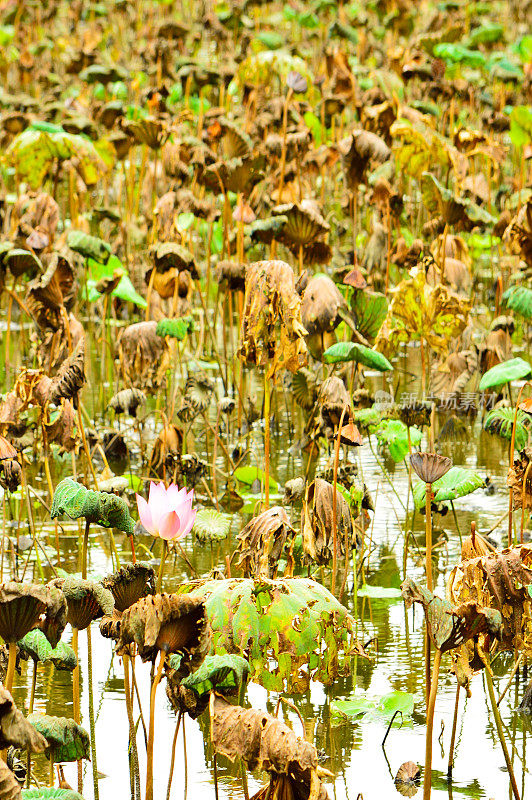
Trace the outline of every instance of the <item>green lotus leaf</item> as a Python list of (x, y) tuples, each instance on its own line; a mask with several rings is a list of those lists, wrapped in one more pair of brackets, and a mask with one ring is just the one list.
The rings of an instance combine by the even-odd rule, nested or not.
[(194, 329), (194, 323), (192, 317), (181, 317), (183, 318), (171, 319), (163, 319), (158, 322), (156, 329), (156, 334), (163, 337), (168, 336), (182, 342), (186, 336), (190, 332)]
[(210, 508), (202, 508), (197, 513), (192, 530), (197, 540), (202, 544), (209, 542), (220, 541), (226, 539), (229, 534), (231, 520), (231, 516)]
[(141, 308), (146, 308), (147, 304), (146, 300), (135, 289), (128, 274), (126, 269), (118, 257), (113, 254), (106, 259), (89, 257), (87, 263), (88, 271), (87, 287), (91, 293), (87, 293), (89, 302), (93, 302), (101, 296), (96, 289), (96, 284), (103, 279), (112, 279), (116, 273), (122, 274), (120, 280), (117, 286), (112, 290), (111, 295), (127, 302), (131, 302)]
[(364, 337), (371, 340), (375, 339), (388, 311), (388, 302), (386, 296), (380, 293), (367, 290), (362, 291), (356, 291), (351, 302), (351, 308), (355, 317), (357, 329)]
[[(439, 502), (452, 501), (456, 499), (470, 494), (484, 485), (484, 479), (472, 469), (456, 466), (452, 466), (443, 477), (436, 481), (432, 486), (433, 495), (435, 502)], [(425, 505), (426, 489), (426, 484), (418, 480), (413, 487), (413, 494), (416, 508), (420, 509)]]
[[(408, 428), (401, 420), (385, 419), (380, 422), (378, 426), (374, 431), (380, 444), (386, 446), (393, 461), (398, 462), (402, 461), (409, 452), (409, 447)], [(422, 439), (422, 435), (421, 431), (414, 427), (410, 427), (410, 448), (414, 451), (420, 444)]]
[(42, 787), (40, 788), (22, 789), (22, 800), (83, 800), (83, 797), (77, 792), (71, 789), (57, 788)]
[(72, 719), (38, 714), (34, 713), (28, 716), (28, 720), (48, 742), (47, 758), (51, 755), (56, 763), (73, 761), (90, 758), (90, 744), (88, 732)]
[(358, 343), (348, 342), (337, 342), (328, 348), (323, 355), (323, 360), (325, 363), (356, 362), (362, 364), (367, 367), (373, 369), (383, 372), (394, 369), (387, 358), (377, 351)]
[(508, 288), (504, 293), (502, 297), (503, 304), (508, 308), (514, 310), (522, 316), (528, 321), (532, 320), (532, 289), (525, 286), (519, 286), (515, 285)]
[(526, 379), (532, 374), (532, 369), (529, 363), (521, 358), (517, 357), (500, 363), (488, 370), (482, 377), (479, 384), (479, 389), (481, 392), (491, 388), (501, 386), (512, 381)]
[(347, 718), (351, 719), (356, 718), (380, 718), (391, 719), (395, 713), (400, 712), (404, 718), (412, 716), (414, 708), (414, 695), (408, 692), (398, 691), (392, 691), (381, 696), (369, 697), (365, 694), (356, 696), (346, 700), (336, 700), (331, 703), (331, 715), (333, 720), (338, 721)]
[(87, 185), (94, 185), (105, 174), (107, 167), (95, 148), (91, 140), (82, 135), (67, 133), (62, 127), (33, 123), (15, 137), (5, 152), (5, 158), (8, 164), (15, 169), (19, 181), (25, 181), (34, 189), (41, 187), (44, 180), (52, 175), (57, 163), (72, 159), (72, 162)]
[(99, 262), (106, 264), (112, 253), (110, 245), (102, 239), (90, 235), (78, 230), (70, 230), (67, 235), (67, 241), (68, 247), (86, 258), (91, 258)]
[[(488, 433), (495, 434), (506, 440), (510, 440), (512, 435), (512, 430), (514, 422), (515, 412), (514, 408), (501, 407), (493, 409), (488, 413), (484, 421), (483, 427)], [(528, 442), (530, 432), (531, 422), (530, 416), (520, 409), (518, 409), (517, 416), (515, 440), (515, 447), (518, 451), (523, 449)]]
[(207, 656), (202, 664), (197, 670), (182, 681), (181, 685), (192, 691), (198, 700), (205, 698), (213, 691), (224, 696), (233, 696), (238, 694), (241, 686), (247, 683), (249, 672), (249, 664), (246, 659), (236, 655), (228, 654), (224, 655), (215, 655)]
[(45, 662), (49, 660), (51, 653), (53, 649), (43, 631), (37, 628), (28, 632), (17, 644), (21, 651), (36, 661)]
[(134, 529), (134, 522), (130, 515), (128, 507), (124, 499), (113, 494), (90, 490), (68, 477), (62, 480), (57, 486), (54, 494), (51, 512), (52, 519), (65, 515), (73, 519), (84, 518), (89, 522), (98, 524), (108, 528), (114, 527), (132, 536)]
[(338, 674), (348, 669), (350, 655), (365, 655), (355, 637), (355, 620), (331, 593), (320, 584), (308, 578), (290, 578), (273, 580), (232, 578), (223, 580), (211, 580), (199, 585), (195, 583), (181, 586), (179, 592), (192, 591), (195, 596), (205, 600), (206, 609), (212, 632), (211, 652), (220, 655), (231, 653), (241, 655), (249, 661), (251, 679), (271, 690), (282, 690), (285, 686), (294, 691), (305, 691), (311, 678), (330, 685)]

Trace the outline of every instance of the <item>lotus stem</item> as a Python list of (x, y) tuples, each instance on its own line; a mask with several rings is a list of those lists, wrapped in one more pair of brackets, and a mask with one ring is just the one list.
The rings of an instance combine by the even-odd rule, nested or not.
[(11, 694), (12, 690), (15, 671), (17, 651), (17, 647), (15, 642), (10, 642), (8, 646), (8, 653), (9, 651), (7, 671), (5, 683), (5, 687)]
[(520, 800), (520, 796), (515, 777), (512, 764), (505, 741), (503, 728), (499, 710), (496, 702), (492, 678), (491, 675), (489, 665), (486, 665), (485, 674), (488, 693), (495, 721), (497, 732), (503, 753), (510, 780), (512, 790), (515, 800)]
[(439, 674), (442, 652), (440, 649), (435, 649), (434, 662), (432, 674), (430, 696), (427, 711), (426, 736), (425, 764), (423, 790), (423, 800), (430, 800), (431, 794), (432, 762), (432, 748), (433, 728), (434, 714), (438, 683)]
[[(32, 683), (29, 703), (29, 707), (28, 714), (32, 714), (34, 707), (34, 702), (36, 690), (37, 670), (37, 666), (38, 662), (34, 658), (33, 662), (33, 666)], [(29, 788), (30, 786), (31, 774), (31, 752), (32, 751), (28, 750), (27, 755), (27, 764), (26, 769), (27, 773), (26, 778), (26, 787)]]
[[(339, 420), (335, 444), (333, 474), (333, 486), (332, 509), (333, 544), (332, 563), (332, 570), (331, 593), (335, 594), (336, 582), (337, 560), (337, 499), (336, 495), (337, 489), (337, 478), (341, 432), (347, 406), (344, 406)], [(346, 550), (346, 558), (348, 558), (348, 554)]]
[(140, 779), (136, 733), (133, 714), (131, 687), (129, 669), (130, 655), (123, 655), (124, 675), (124, 689), (126, 701), (126, 705), (129, 727), (129, 742), (131, 755), (130, 770), (132, 765), (133, 772), (132, 779), (133, 789), (132, 793), (134, 800), (140, 800)]
[(87, 561), (88, 547), (89, 535), (90, 521), (86, 519), (85, 525), (83, 542), (82, 551), (82, 578), (86, 580), (87, 574)]
[(280, 177), (278, 189), (278, 195), (277, 202), (282, 204), (282, 192), (284, 184), (284, 177), (286, 161), (287, 143), (287, 121), (289, 104), (293, 93), (293, 91), (290, 87), (287, 92), (283, 109), (282, 130), (282, 145), (280, 169)]
[(154, 739), (155, 715), (155, 700), (157, 687), (161, 679), (166, 657), (166, 653), (161, 651), (158, 668), (152, 686), (150, 696), (150, 714), (149, 729), (147, 751), (147, 764), (146, 785), (145, 800), (153, 800), (153, 761)]
[(457, 683), (453, 719), (450, 747), (449, 751), (447, 775), (448, 781), (452, 780), (453, 765), (454, 759), (454, 753), (456, 736), (457, 724), (459, 702), (460, 688), (461, 688), (459, 683)]
[[(80, 670), (78, 652), (78, 640), (79, 632), (77, 628), (73, 626), (72, 629), (72, 638), (71, 645), (76, 656), (76, 665), (73, 672), (73, 711), (74, 721), (79, 724), (81, 720), (80, 717)], [(78, 791), (81, 795), (83, 786), (82, 764), (81, 760), (77, 760), (78, 786)]]
[(426, 512), (425, 524), (426, 542), (426, 575), (427, 587), (431, 592), (433, 589), (432, 562), (432, 520), (431, 513), (432, 491), (432, 485), (428, 483), (426, 485), (426, 500), (425, 504)]
[(172, 745), (170, 769), (167, 789), (166, 800), (170, 800), (171, 788), (175, 763), (175, 759), (177, 739), (181, 722), (184, 713), (180, 711), (178, 717), (174, 733)]
[(54, 761), (52, 752), (50, 752), (49, 765), (49, 786), (50, 788), (54, 788)]
[(264, 375), (264, 444), (265, 454), (264, 458), (265, 470), (265, 509), (269, 508), (269, 491), (270, 461), (270, 398), (269, 371), (265, 368)]
[(168, 548), (168, 544), (166, 540), (162, 538), (162, 550), (161, 557), (158, 574), (157, 585), (156, 593), (160, 594), (162, 590), (163, 577), (164, 571), (165, 562), (167, 554)]
[(89, 711), (90, 737), (93, 780), (94, 796), (94, 800), (99, 800), (98, 774), (96, 748), (95, 722), (94, 711), (93, 683), (92, 656), (91, 629), (90, 631), (90, 624), (87, 628), (87, 647), (88, 659), (87, 663), (88, 673), (88, 689)]

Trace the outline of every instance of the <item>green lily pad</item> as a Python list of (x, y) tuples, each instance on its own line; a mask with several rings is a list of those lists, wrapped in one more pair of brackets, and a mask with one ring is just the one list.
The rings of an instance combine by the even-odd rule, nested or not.
[[(435, 502), (439, 502), (452, 501), (458, 498), (468, 495), (484, 485), (484, 479), (472, 469), (457, 466), (453, 466), (445, 475), (434, 483), (432, 487)], [(416, 508), (421, 508), (425, 505), (426, 489), (426, 484), (418, 480), (413, 487), (413, 494)]]

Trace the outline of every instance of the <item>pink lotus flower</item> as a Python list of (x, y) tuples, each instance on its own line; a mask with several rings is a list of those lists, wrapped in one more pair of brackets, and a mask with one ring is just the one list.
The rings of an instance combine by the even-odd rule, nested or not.
[(196, 510), (192, 508), (194, 491), (187, 492), (186, 488), (179, 489), (177, 485), (172, 483), (167, 490), (163, 483), (156, 484), (151, 481), (148, 501), (137, 494), (136, 497), (140, 520), (145, 529), (154, 537), (160, 537), (165, 540), (180, 539), (187, 535), (191, 530), (196, 517)]

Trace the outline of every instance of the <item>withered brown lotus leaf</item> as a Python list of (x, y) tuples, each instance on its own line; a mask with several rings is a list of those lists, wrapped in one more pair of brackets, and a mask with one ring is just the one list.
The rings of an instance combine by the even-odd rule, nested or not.
[(423, 482), (432, 484), (446, 474), (452, 466), (452, 459), (435, 453), (425, 452), (415, 452), (410, 457), (410, 462), (414, 470), (418, 476)]
[(295, 373), (292, 377), (292, 382), (291, 386), (293, 396), (297, 404), (302, 408), (309, 411), (315, 405), (317, 398), (317, 379), (314, 373), (309, 368), (302, 368)]
[(197, 416), (207, 410), (214, 392), (215, 385), (213, 380), (204, 372), (199, 372), (189, 375), (185, 384), (182, 401), (177, 411), (177, 416), (184, 422), (190, 422)]
[(348, 419), (350, 410), (350, 398), (344, 383), (341, 379), (336, 376), (331, 376), (322, 383), (319, 389), (317, 401), (320, 410), (324, 425), (334, 429), (339, 425), (342, 414), (345, 408), (344, 419)]
[(303, 325), (310, 335), (334, 330), (341, 321), (340, 309), (347, 311), (347, 304), (345, 299), (331, 279), (324, 275), (318, 275), (310, 279), (303, 293), (301, 303), (301, 316)]
[(134, 388), (121, 390), (114, 395), (109, 402), (109, 407), (113, 409), (116, 414), (127, 413), (136, 418), (138, 407), (146, 404), (146, 396), (141, 390)]
[(29, 631), (38, 626), (42, 615), (46, 612), (51, 596), (45, 587), (36, 584), (9, 582), (0, 583), (0, 635), (6, 643), (16, 642), (23, 638)]
[(55, 331), (59, 328), (61, 323), (60, 314), (62, 308), (70, 304), (73, 299), (74, 271), (68, 260), (56, 253), (43, 257), (43, 261), (47, 264), (45, 272), (28, 283), (28, 289), (26, 303), (31, 314), (39, 328), (43, 330), (49, 328)]
[(54, 241), (60, 217), (59, 206), (53, 197), (44, 191), (36, 194), (22, 194), (14, 204), (10, 220), (12, 234), (18, 246), (25, 246), (25, 239), (34, 231), (38, 229), (47, 235), (50, 244)]
[(196, 267), (194, 257), (186, 248), (173, 242), (166, 242), (155, 245), (151, 251), (155, 268), (159, 272), (165, 272), (173, 268), (179, 271), (187, 270), (195, 278), (199, 277)]
[(22, 797), (20, 785), (15, 776), (4, 761), (0, 758), (0, 797), (4, 800), (21, 800)]
[(57, 647), (67, 623), (67, 600), (62, 590), (52, 584), (47, 584), (46, 588), (48, 592), (48, 603), (46, 612), (44, 617), (38, 625), (45, 635), (53, 648)]
[(532, 466), (530, 466), (532, 455), (532, 448), (526, 446), (514, 459), (513, 465), (509, 469), (507, 481), (508, 486), (513, 489), (513, 494), (512, 505), (513, 509), (521, 508), (526, 509), (532, 507)]
[(203, 184), (208, 189), (218, 194), (222, 192), (233, 191), (231, 192), (248, 194), (252, 187), (263, 178), (263, 170), (266, 158), (260, 154), (250, 154), (243, 157), (236, 157), (223, 161), (219, 161), (204, 168), (199, 169), (197, 176), (198, 183)]
[[(443, 276), (444, 283), (449, 285), (453, 291), (469, 296), (472, 280), (470, 272), (467, 266), (463, 261), (449, 257), (445, 257)], [(441, 280), (441, 268), (440, 264), (432, 263), (427, 270), (427, 281), (429, 285), (434, 286)]]
[(410, 403), (406, 403), (399, 407), (398, 411), (400, 420), (409, 427), (415, 425), (419, 427), (428, 426), (430, 422), (432, 407), (432, 403), (427, 401), (415, 401)]
[[(334, 538), (333, 533), (333, 485), (321, 478), (317, 478), (307, 486), (301, 517), (301, 524), (303, 551), (308, 559), (320, 565), (326, 564), (332, 559)], [(349, 506), (340, 491), (336, 487), (336, 517), (337, 545), (339, 553), (345, 551), (346, 539), (349, 549), (356, 545), (356, 535)]]
[(145, 144), (151, 149), (159, 149), (167, 139), (169, 131), (165, 121), (151, 117), (144, 117), (146, 118), (135, 120), (124, 120), (122, 124), (124, 129), (128, 135), (132, 137), (137, 144)]
[(479, 369), (482, 374), (498, 364), (512, 357), (513, 344), (510, 331), (504, 327), (500, 327), (489, 332), (484, 341), (479, 345)]
[(296, 290), (294, 272), (286, 262), (273, 260), (256, 262), (249, 265), (246, 277), (246, 289), (239, 352), (240, 357), (246, 362), (260, 366), (268, 366), (271, 371), (286, 369), (295, 372), (306, 363), (306, 350), (304, 338), (307, 332), (301, 322), (301, 300)]
[(476, 526), (473, 521), (471, 524), (471, 533), (466, 537), (463, 540), (461, 548), (461, 557), (462, 561), (467, 561), (477, 557), (487, 555), (495, 551), (495, 548), (480, 534), (476, 530)]
[(279, 559), (287, 542), (294, 539), (295, 532), (289, 521), (286, 511), (280, 506), (274, 506), (251, 519), (238, 535), (238, 548), (240, 556), (238, 566), (242, 568), (245, 577), (255, 577), (264, 576), (268, 578), (276, 578)]
[(246, 282), (246, 265), (237, 261), (227, 260), (222, 260), (218, 262), (216, 270), (216, 277), (219, 284), (226, 287), (231, 291), (244, 291)]
[(129, 564), (122, 567), (102, 581), (102, 585), (112, 593), (115, 603), (115, 608), (120, 612), (124, 611), (142, 597), (155, 592), (155, 576), (154, 569), (149, 564), (139, 563)]
[(119, 161), (123, 161), (134, 143), (134, 138), (125, 131), (119, 129), (114, 131), (109, 135), (108, 140), (113, 147), (116, 153), (116, 156)]
[(401, 585), (401, 592), (408, 608), (415, 602), (422, 605), (424, 610), (428, 633), (435, 647), (443, 652), (459, 647), (467, 641), (484, 634), (498, 638), (501, 634), (502, 618), (499, 611), (471, 600), (454, 605), (447, 600), (442, 600), (427, 589), (408, 577)]
[(168, 594), (163, 593), (144, 597), (124, 611), (121, 622), (117, 652), (121, 654), (127, 646), (133, 643), (137, 645), (139, 654), (143, 661), (154, 660), (160, 650), (166, 653), (182, 653), (183, 657), (179, 671), (183, 677), (196, 669), (202, 662), (210, 647), (211, 634), (203, 600), (194, 597), (190, 595)]
[(55, 373), (71, 353), (71, 348), (75, 349), (80, 340), (85, 337), (85, 332), (81, 322), (70, 312), (66, 318), (64, 314), (56, 315), (59, 319), (59, 325), (56, 331), (50, 324), (46, 329), (40, 331), (40, 340), (38, 350), (38, 359), (43, 369), (51, 376)]
[(371, 163), (382, 164), (391, 157), (391, 150), (381, 137), (369, 131), (363, 130), (356, 130), (340, 141), (338, 145), (342, 158), (348, 188), (352, 189), (364, 181), (367, 168)]
[(407, 761), (400, 766), (394, 780), (395, 786), (397, 790), (402, 796), (409, 797), (413, 797), (418, 791), (421, 774), (420, 768), (414, 761)]
[(173, 473), (179, 463), (182, 451), (183, 431), (174, 424), (169, 424), (162, 429), (154, 443), (153, 449), (150, 457), (149, 468), (149, 474), (157, 477), (164, 478), (166, 469)]
[(220, 128), (220, 140), (223, 156), (228, 159), (245, 156), (252, 150), (252, 142), (249, 136), (242, 131), (237, 125), (224, 117), (220, 117), (217, 121)]
[[(17, 708), (10, 693), (4, 686), (0, 685), (0, 748), (5, 749), (10, 746), (26, 750), (33, 753), (42, 753), (48, 746), (46, 739), (26, 720), (24, 716)], [(4, 798), (0, 784), (0, 797)]]
[(352, 420), (345, 425), (343, 425), (339, 432), (341, 445), (342, 444), (349, 446), (361, 446), (363, 443), (363, 439), (357, 427)]
[(528, 200), (528, 202), (520, 208), (509, 224), (504, 234), (504, 241), (509, 244), (513, 252), (520, 254), (529, 268), (532, 268), (532, 200)]
[(117, 642), (120, 636), (120, 628), (122, 616), (122, 613), (115, 608), (111, 615), (105, 615), (100, 619), (99, 628), (101, 635), (105, 638), (111, 639)]
[(21, 466), (18, 460), (18, 455), (16, 450), (10, 442), (4, 437), (0, 435), (0, 485), (9, 491), (15, 491), (20, 483), (22, 475), (21, 472)]
[(76, 403), (78, 393), (83, 386), (86, 380), (84, 368), (85, 356), (85, 339), (83, 338), (78, 343), (71, 355), (65, 360), (58, 370), (51, 383), (47, 398), (48, 402), (56, 403), (62, 398), (68, 400), (73, 399)]
[(297, 736), (285, 723), (263, 711), (232, 705), (220, 697), (214, 697), (212, 720), (212, 734), (214, 750), (233, 761), (238, 758), (243, 759), (251, 770), (257, 769), (270, 772), (275, 780), (280, 775), (286, 779), (285, 793), (267, 796), (294, 798), (301, 800), (328, 800), (328, 795), (317, 775), (318, 767), (317, 751), (314, 745)]
[(309, 244), (317, 239), (322, 237), (331, 229), (321, 214), (315, 201), (307, 199), (297, 203), (289, 203), (276, 206), (273, 210), (276, 215), (286, 217), (286, 222), (281, 231), (280, 237), (283, 242), (297, 246)]
[(169, 361), (169, 348), (165, 338), (156, 334), (157, 321), (148, 321), (131, 324), (121, 331), (118, 338), (118, 349), (121, 371), (123, 379), (129, 386), (146, 390), (154, 390), (162, 384)]
[(67, 616), (68, 622), (79, 630), (85, 630), (93, 620), (103, 616), (112, 614), (114, 607), (114, 599), (112, 593), (101, 584), (97, 582), (83, 579), (71, 575), (64, 579), (55, 579), (52, 583), (61, 588), (66, 598), (68, 606)]
[(477, 371), (479, 367), (479, 359), (477, 349), (469, 349), (455, 353), (451, 353), (441, 361), (435, 363), (431, 369), (431, 384), (434, 395), (442, 398), (460, 394)]
[(532, 582), (532, 548), (525, 544), (462, 562), (453, 569), (447, 582), (447, 593), (452, 602), (459, 603), (473, 601), (497, 610), (502, 614), (502, 626), (499, 644), (499, 648), (503, 650), (523, 649), (528, 653), (532, 653), (532, 634), (531, 599), (526, 587)]

